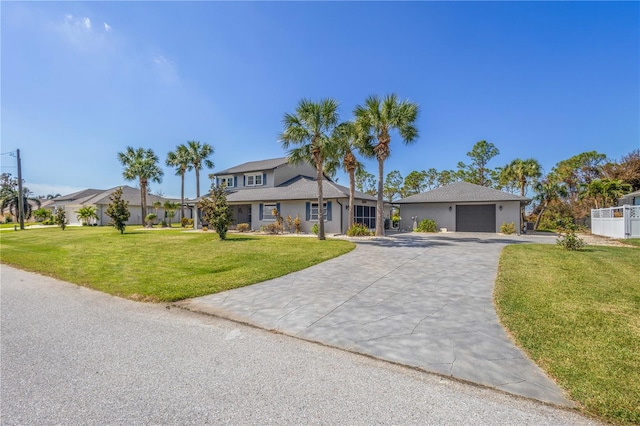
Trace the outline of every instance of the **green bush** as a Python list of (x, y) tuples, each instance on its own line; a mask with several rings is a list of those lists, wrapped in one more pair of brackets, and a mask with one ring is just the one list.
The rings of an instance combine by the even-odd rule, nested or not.
[(350, 236), (370, 236), (374, 235), (374, 233), (370, 231), (366, 225), (357, 223), (350, 227), (347, 231), (347, 235)]
[(504, 234), (509, 235), (514, 234), (516, 231), (514, 222), (509, 223), (505, 222), (504, 221), (500, 227), (500, 232)]
[(150, 213), (145, 216), (145, 220), (146, 226), (151, 227), (152, 227), (157, 216), (155, 213)]
[(317, 223), (314, 223), (311, 228), (311, 232), (316, 235), (317, 235), (319, 231), (319, 227)]
[(419, 222), (415, 231), (416, 232), (436, 232), (437, 230), (437, 224), (435, 220), (429, 219), (424, 219)]
[(278, 222), (275, 222), (268, 225), (261, 227), (261, 231), (271, 234), (279, 234), (283, 232), (283, 228), (282, 224)]
[(585, 245), (584, 241), (576, 235), (574, 231), (570, 231), (563, 236), (559, 236), (556, 241), (557, 245), (564, 247), (566, 250), (577, 251), (581, 250)]
[(185, 228), (192, 228), (194, 224), (194, 223), (193, 219), (189, 218), (182, 218), (181, 221), (181, 226)]
[(250, 225), (247, 223), (239, 223), (237, 226), (237, 231), (242, 232), (248, 232), (250, 229)]

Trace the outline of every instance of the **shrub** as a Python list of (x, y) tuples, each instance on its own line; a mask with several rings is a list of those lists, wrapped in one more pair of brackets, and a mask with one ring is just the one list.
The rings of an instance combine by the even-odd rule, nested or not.
[(66, 213), (64, 209), (62, 209), (58, 208), (54, 216), (54, 222), (64, 231), (68, 222), (66, 218)]
[(145, 222), (147, 227), (152, 227), (153, 225), (153, 223), (157, 217), (158, 216), (154, 213), (150, 213), (145, 216)]
[(509, 223), (505, 222), (504, 221), (500, 227), (500, 232), (504, 234), (509, 235), (514, 234), (516, 231), (514, 222)]
[(5, 215), (4, 220), (5, 218), (5, 223), (12, 223), (13, 221), (12, 217), (9, 215)]
[(277, 234), (282, 233), (283, 229), (282, 224), (278, 223), (279, 222), (274, 222), (261, 228), (264, 232), (272, 234)]
[(347, 230), (347, 235), (350, 236), (370, 236), (374, 235), (374, 233), (370, 231), (366, 225), (357, 223)]
[(194, 223), (193, 219), (189, 218), (182, 218), (181, 221), (181, 226), (185, 228), (192, 228)]
[(557, 245), (564, 247), (566, 250), (577, 251), (581, 250), (585, 245), (584, 240), (578, 237), (573, 231), (569, 231), (566, 235), (558, 237), (556, 241)]
[(317, 223), (314, 223), (311, 228), (311, 232), (316, 235), (317, 235), (319, 231), (319, 227)]
[(415, 231), (416, 232), (436, 232), (437, 228), (437, 224), (434, 220), (430, 219), (423, 219), (423, 220), (419, 222)]
[(294, 232), (294, 219), (289, 215), (288, 215), (285, 220), (285, 228), (286, 232), (290, 233)]
[(202, 229), (203, 232), (207, 232), (208, 231), (208, 227), (207, 226), (203, 226)]
[(299, 234), (301, 231), (301, 219), (298, 213), (293, 221), (294, 230), (296, 234)]
[(237, 230), (240, 232), (248, 232), (250, 229), (250, 225), (247, 223), (239, 223), (237, 226)]

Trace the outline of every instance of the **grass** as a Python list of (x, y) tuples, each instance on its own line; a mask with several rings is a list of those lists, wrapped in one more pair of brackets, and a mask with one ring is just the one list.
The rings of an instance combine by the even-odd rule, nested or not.
[(513, 245), (505, 248), (501, 257), (495, 292), (495, 301), (501, 320), (520, 346), (567, 391), (573, 399), (581, 403), (585, 412), (611, 422), (623, 424), (640, 424), (640, 250), (635, 248), (590, 246), (580, 252), (571, 252), (552, 245)]
[(633, 238), (629, 239), (623, 239), (617, 240), (624, 244), (631, 245), (635, 246), (640, 247), (640, 238)]
[(356, 246), (351, 242), (339, 240), (319, 241), (315, 238), (275, 237), (229, 234), (227, 241), (220, 241), (214, 232), (184, 232), (180, 229), (148, 230), (128, 228), (123, 236), (111, 227), (69, 227), (64, 231), (58, 228), (32, 229), (19, 232), (0, 232), (0, 253), (2, 262), (23, 269), (54, 277), (122, 297), (144, 301), (165, 302), (200, 296), (244, 286), (281, 276), (313, 265), (348, 252)]
[[(0, 229), (5, 228), (9, 228), (13, 229), (15, 225), (16, 226), (17, 226), (19, 230), (20, 226), (19, 222), (12, 222), (8, 223), (0, 223)], [(37, 225), (41, 225), (41, 223), (35, 222), (24, 222), (25, 228), (31, 226)]]

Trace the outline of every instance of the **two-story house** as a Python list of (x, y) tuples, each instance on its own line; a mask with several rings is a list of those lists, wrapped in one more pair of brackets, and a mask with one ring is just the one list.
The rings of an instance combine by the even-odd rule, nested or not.
[[(273, 211), (275, 208), (284, 219), (288, 216), (294, 217), (300, 215), (302, 232), (310, 232), (312, 225), (317, 222), (319, 209), (317, 201), (318, 194), (315, 168), (307, 164), (289, 165), (286, 157), (244, 163), (216, 173), (216, 185), (225, 185), (228, 191), (227, 201), (232, 210), (234, 224), (249, 223), (252, 229), (256, 230), (275, 221)], [(349, 189), (336, 183), (325, 177), (323, 184), (325, 231), (333, 234), (345, 233), (348, 227), (349, 215), (353, 214), (356, 222), (365, 224), (371, 228), (375, 228), (376, 198), (356, 191), (355, 206), (349, 206)]]

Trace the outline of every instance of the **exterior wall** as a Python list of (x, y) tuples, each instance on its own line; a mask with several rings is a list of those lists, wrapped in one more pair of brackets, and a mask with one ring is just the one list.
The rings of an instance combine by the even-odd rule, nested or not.
[(279, 167), (274, 170), (274, 185), (277, 186), (290, 180), (300, 175), (307, 176), (315, 179), (317, 173), (316, 172), (315, 168), (305, 163), (294, 166), (290, 165), (283, 165)]
[[(301, 219), (301, 232), (306, 233), (311, 233), (311, 228), (317, 220), (306, 220), (306, 202), (318, 202), (315, 200), (296, 200), (294, 201), (285, 201), (279, 202), (280, 206), (280, 215), (285, 219), (289, 215), (294, 219), (298, 214)], [(330, 234), (344, 233), (340, 228), (341, 224), (340, 217), (340, 205), (338, 202), (342, 203), (344, 210), (345, 200), (327, 199), (325, 202), (331, 201), (331, 214), (332, 218), (331, 222), (325, 219), (325, 233)], [(260, 203), (251, 203), (252, 212), (251, 229), (257, 231), (262, 227), (274, 223), (274, 220), (264, 219), (260, 221), (259, 213)], [(347, 226), (347, 222), (343, 220), (343, 226)]]
[[(514, 223), (519, 234), (520, 228), (520, 205), (519, 201), (504, 201), (500, 202), (453, 203), (432, 203), (400, 204), (400, 217), (401, 215), (400, 228), (401, 231), (411, 231), (413, 228), (413, 222), (412, 217), (417, 217), (416, 223), (426, 218), (432, 219), (436, 221), (438, 229), (445, 228), (449, 231), (456, 231), (456, 205), (463, 205), (496, 204), (496, 230), (499, 230), (502, 223)], [(451, 212), (448, 208), (451, 207)]]

